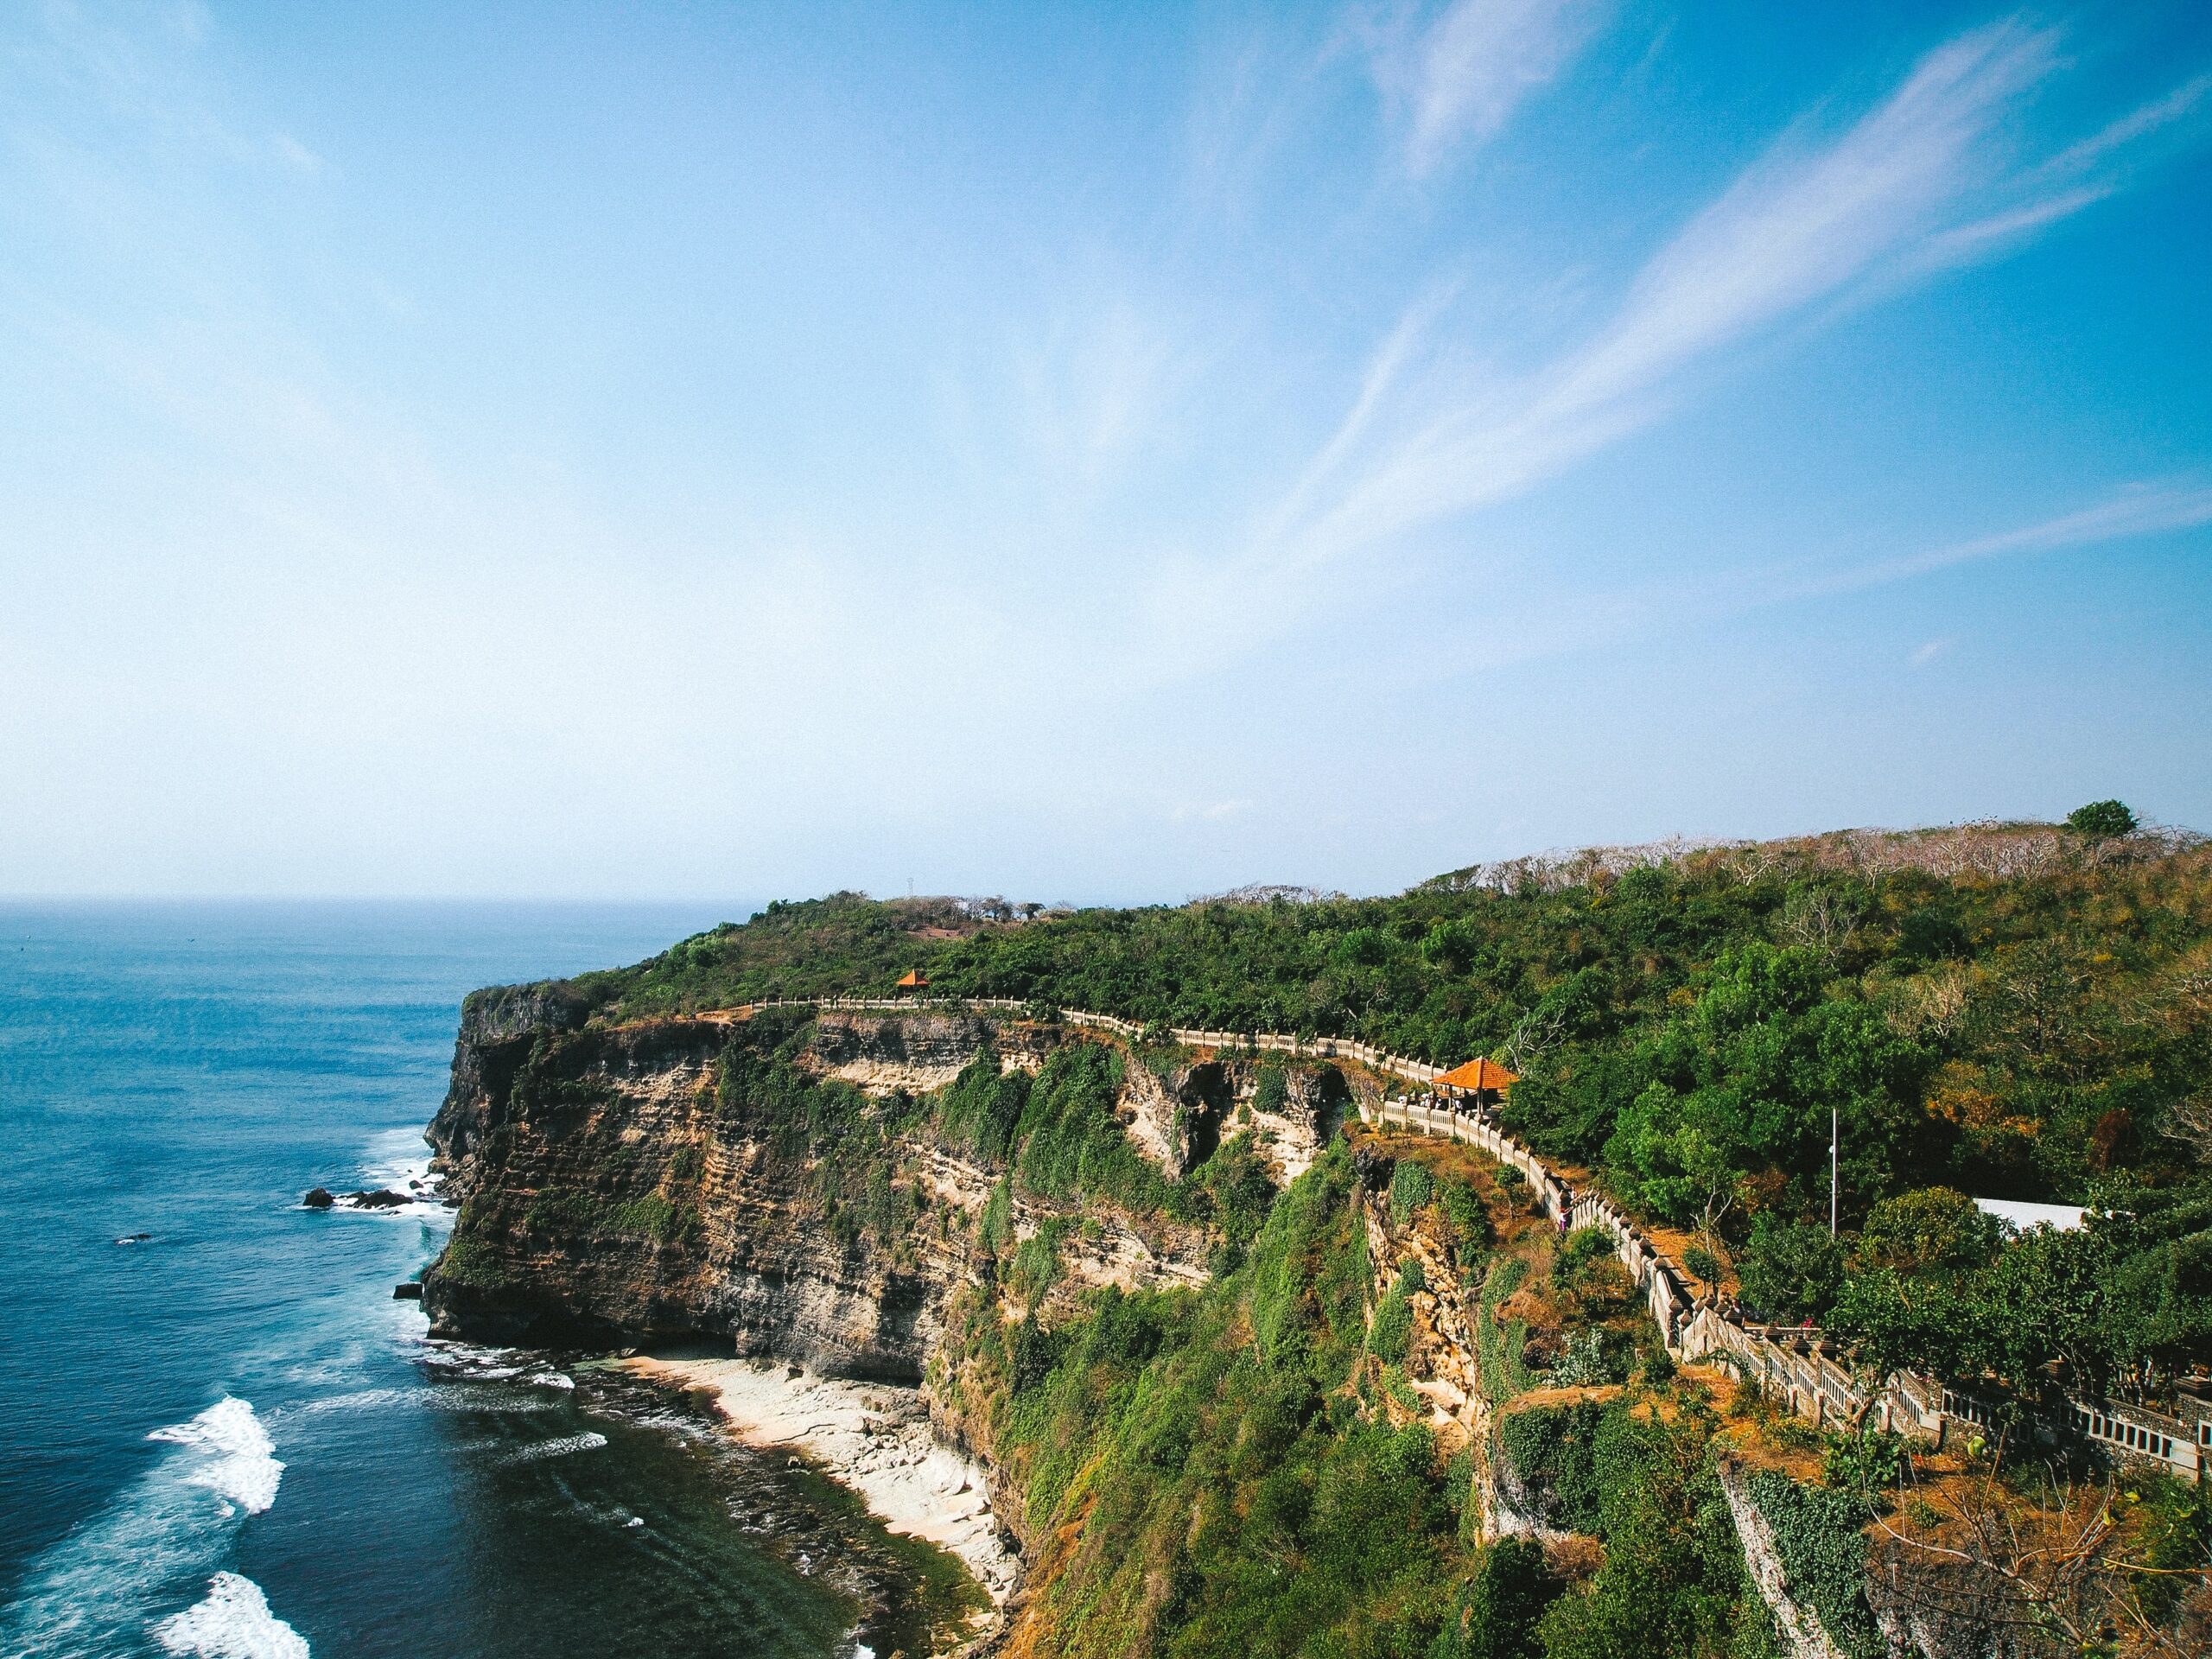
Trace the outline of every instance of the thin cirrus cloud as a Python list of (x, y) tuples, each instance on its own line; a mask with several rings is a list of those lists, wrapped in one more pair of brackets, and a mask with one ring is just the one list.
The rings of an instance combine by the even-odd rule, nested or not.
[(2057, 550), (2191, 529), (2212, 523), (2212, 487), (2171, 485), (2135, 486), (2105, 502), (2011, 530), (1867, 565), (1807, 585), (1799, 591), (1807, 594), (1840, 593), (1921, 575), (1952, 567), (2012, 555)]
[(1433, 173), (1458, 149), (1480, 144), (1502, 130), (1524, 101), (1554, 82), (1596, 35), (1610, 10), (1599, 0), (1456, 0), (1418, 35), (1402, 60), (1385, 65), (1389, 78), (1402, 84), (1407, 118), (1404, 157), (1407, 168), (1416, 178)]
[[(1466, 673), (1583, 653), (1628, 639), (1673, 634), (1710, 622), (1879, 588), (1979, 562), (2111, 543), (2212, 524), (2212, 487), (2184, 481), (2128, 485), (2101, 502), (1994, 533), (1879, 558), (1842, 561), (1798, 560), (1726, 570), (1704, 570), (1612, 589), (1580, 593), (1570, 606), (1551, 601), (1499, 616), (1482, 657), (1451, 671)], [(1947, 635), (1920, 646), (1907, 659), (1913, 667), (1923, 666), (1956, 642)]]
[(1379, 347), (1350, 411), (1291, 489), (1262, 518), (1249, 563), (1284, 573), (1373, 550), (1402, 536), (1522, 494), (1659, 416), (1729, 351), (1779, 327), (2018, 242), (2120, 188), (2128, 148), (2196, 108), (2202, 86), (2195, 80), (2039, 166), (2007, 165), (2000, 137), (2027, 101), (2059, 68), (2056, 34), (2008, 21), (1973, 30), (1928, 53), (1891, 95), (1831, 140), (1811, 141), (1801, 124), (1682, 226), (1636, 274), (1611, 318), (1530, 375), (1484, 386), (1449, 371), (1454, 344), (1425, 297)]

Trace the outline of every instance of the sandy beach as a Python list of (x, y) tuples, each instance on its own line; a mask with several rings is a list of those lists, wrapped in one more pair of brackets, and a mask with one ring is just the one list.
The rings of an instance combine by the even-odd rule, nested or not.
[(1013, 1587), (1019, 1560), (1005, 1542), (987, 1503), (982, 1470), (937, 1440), (916, 1391), (899, 1387), (830, 1378), (776, 1361), (742, 1359), (663, 1360), (640, 1357), (626, 1363), (637, 1374), (709, 1393), (733, 1433), (753, 1445), (790, 1446), (863, 1498), (871, 1511), (893, 1531), (923, 1538), (957, 1554), (999, 1605)]

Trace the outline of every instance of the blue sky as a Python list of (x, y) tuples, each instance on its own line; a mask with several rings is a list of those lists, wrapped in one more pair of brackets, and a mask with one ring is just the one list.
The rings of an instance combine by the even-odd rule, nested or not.
[(2159, 821), (2212, 827), (2212, 12), (2184, 3), (2021, 13), (1941, 4), (1818, 8), (1468, 0), (1321, 8), (15, 5), (0, 20), (0, 892), (764, 898), (843, 887), (1166, 900), (1255, 880), (1381, 891), (1478, 860), (1569, 844), (2058, 812), (2115, 793)]

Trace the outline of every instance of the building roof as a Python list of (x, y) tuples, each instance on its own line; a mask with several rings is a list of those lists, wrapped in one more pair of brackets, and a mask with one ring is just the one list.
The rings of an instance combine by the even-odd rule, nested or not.
[(1437, 1086), (1471, 1090), (1501, 1090), (1518, 1081), (1517, 1076), (1491, 1059), (1478, 1058), (1446, 1072), (1434, 1081)]
[(1974, 1198), (1974, 1204), (1980, 1211), (2002, 1219), (2022, 1232), (2037, 1226), (2048, 1226), (2059, 1232), (2077, 1230), (2084, 1225), (2085, 1210), (2077, 1206), (2014, 1200)]
[(925, 976), (916, 970), (910, 970), (896, 982), (896, 988), (907, 989), (925, 988), (929, 982)]

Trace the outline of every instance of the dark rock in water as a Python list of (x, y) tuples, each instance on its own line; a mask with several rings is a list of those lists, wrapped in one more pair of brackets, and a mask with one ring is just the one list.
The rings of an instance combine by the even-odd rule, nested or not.
[(327, 1189), (318, 1186), (310, 1190), (302, 1198), (302, 1207), (313, 1210), (329, 1210), (335, 1202), (334, 1195)]
[(359, 1191), (348, 1196), (347, 1203), (352, 1207), (366, 1210), (383, 1209), (401, 1206), (412, 1201), (408, 1195), (387, 1189), (372, 1192)]
[(392, 1298), (396, 1300), (421, 1300), (423, 1287), (417, 1281), (404, 1281), (394, 1285)]

